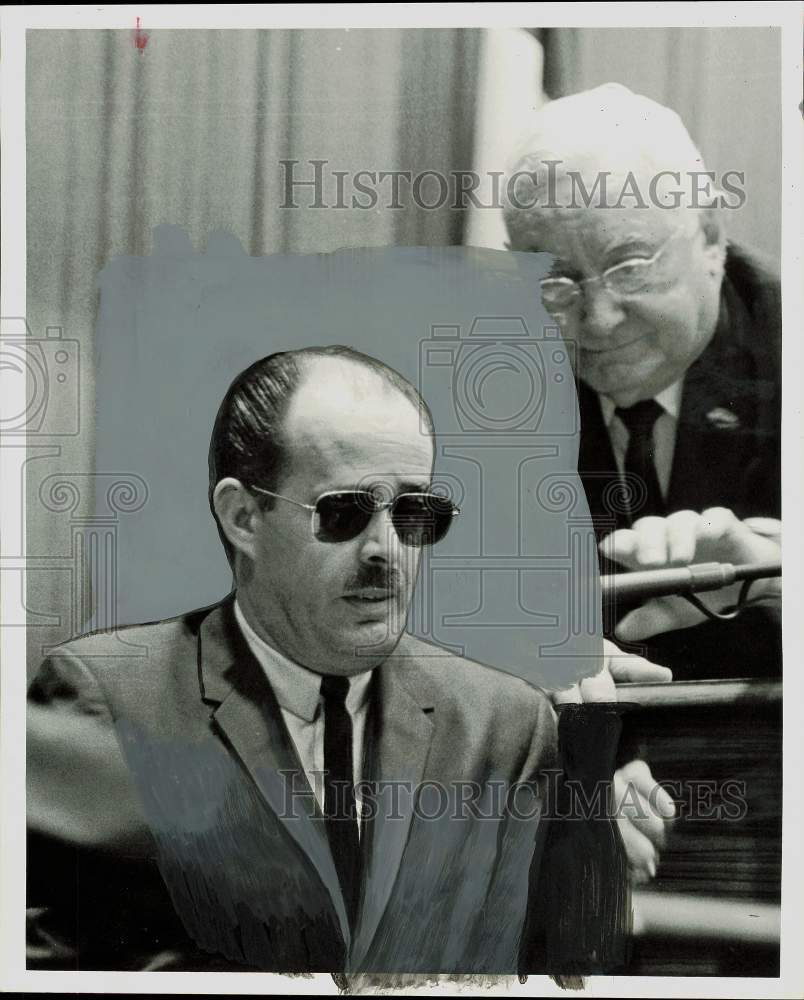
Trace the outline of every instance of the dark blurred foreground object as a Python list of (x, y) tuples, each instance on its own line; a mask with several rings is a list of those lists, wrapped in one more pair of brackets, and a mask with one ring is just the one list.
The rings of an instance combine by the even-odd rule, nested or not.
[(653, 774), (675, 800), (678, 817), (671, 826), (655, 880), (634, 895), (635, 937), (629, 975), (735, 976), (779, 976), (781, 869), (782, 774), (781, 682), (755, 679), (744, 681), (680, 682), (664, 685), (621, 684), (617, 690), (623, 703), (624, 736), (621, 754), (638, 753), (648, 758)]

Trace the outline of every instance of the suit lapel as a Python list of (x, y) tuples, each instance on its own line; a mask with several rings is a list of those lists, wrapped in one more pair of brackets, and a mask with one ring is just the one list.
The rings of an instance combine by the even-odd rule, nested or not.
[[(379, 668), (373, 706), (373, 762), (370, 772), (371, 782), (378, 782), (377, 812), (364, 832), (364, 855), (360, 910), (350, 960), (351, 968), (358, 971), (369, 950), (392, 892), (410, 831), (416, 790), (421, 782), (433, 735), (432, 701), (416, 682), (415, 664), (404, 654), (405, 642), (403, 637), (396, 653)], [(392, 783), (399, 783), (392, 792)]]
[(668, 510), (690, 509), (701, 511), (712, 506), (724, 504), (724, 498), (730, 498), (726, 506), (741, 508), (740, 488), (746, 476), (748, 456), (757, 452), (755, 433), (759, 389), (754, 365), (750, 353), (743, 348), (748, 320), (744, 306), (726, 281), (717, 327), (710, 343), (685, 376), (668, 497)]
[(237, 627), (231, 598), (211, 611), (202, 623), (199, 632), (199, 671), (203, 700), (216, 705), (212, 713), (214, 723), (241, 761), (269, 806), (315, 868), (332, 901), (347, 948), (350, 940), (348, 917), (319, 808), (297, 756), (272, 689)]

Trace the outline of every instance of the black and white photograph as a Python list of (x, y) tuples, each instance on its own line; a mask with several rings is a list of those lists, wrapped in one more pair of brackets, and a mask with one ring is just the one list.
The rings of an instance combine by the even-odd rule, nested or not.
[(800, 402), (802, 10), (800, 3), (436, 4), (5, 6), (0, 11), (0, 126), (2, 130), (0, 670), (0, 987), (29, 993), (800, 997), (802, 767), (800, 564), (804, 432)]

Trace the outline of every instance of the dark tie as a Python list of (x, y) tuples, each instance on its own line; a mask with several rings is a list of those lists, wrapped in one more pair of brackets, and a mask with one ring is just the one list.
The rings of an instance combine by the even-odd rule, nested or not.
[(354, 926), (357, 907), (360, 879), (360, 851), (354, 789), (352, 722), (345, 704), (349, 688), (348, 677), (326, 675), (322, 678), (321, 691), (324, 702), (324, 715), (325, 821), (331, 849), (351, 925)]
[(664, 516), (666, 509), (654, 462), (654, 450), (653, 431), (655, 422), (664, 411), (660, 404), (652, 399), (639, 402), (628, 408), (617, 408), (616, 413), (628, 430), (629, 437), (625, 460), (624, 471), (629, 480), (627, 493), (634, 499), (629, 505), (629, 515), (632, 522), (641, 517), (651, 515)]

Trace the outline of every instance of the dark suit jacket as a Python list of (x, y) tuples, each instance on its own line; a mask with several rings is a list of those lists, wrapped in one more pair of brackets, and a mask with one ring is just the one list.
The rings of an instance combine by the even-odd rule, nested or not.
[[(781, 296), (778, 276), (766, 262), (738, 246), (728, 247), (718, 323), (711, 342), (685, 375), (667, 503), (668, 513), (684, 509), (700, 511), (717, 506), (730, 508), (741, 518), (752, 516), (781, 517)], [(781, 637), (778, 616), (763, 609), (747, 609), (736, 622), (704, 624), (649, 641), (639, 649), (655, 661), (672, 666), (675, 678), (774, 675), (781, 670)], [(618, 479), (616, 462), (597, 394), (582, 382), (578, 386), (581, 427), (579, 467), (598, 538), (628, 524), (610, 488)], [(602, 572), (613, 572), (615, 567), (601, 565)], [(610, 632), (618, 613), (606, 623)]]
[[(376, 670), (368, 760), (372, 779), (399, 783), (380, 799), (363, 832), (364, 872), (359, 918), (351, 931), (320, 813), (290, 741), (271, 687), (235, 625), (231, 601), (170, 621), (127, 628), (119, 633), (135, 654), (128, 657), (103, 632), (71, 641), (50, 655), (31, 687), (28, 747), (30, 968), (133, 969), (434, 972), (598, 971), (622, 964), (627, 918), (624, 853), (609, 821), (582, 823), (541, 820), (558, 757), (556, 717), (545, 695), (519, 680), (404, 635), (394, 655)], [(619, 719), (611, 706), (560, 721), (575, 730), (564, 770), (583, 777), (587, 789), (612, 773)], [(505, 808), (518, 782), (525, 782), (515, 808)], [(475, 796), (474, 806), (452, 813)]]

